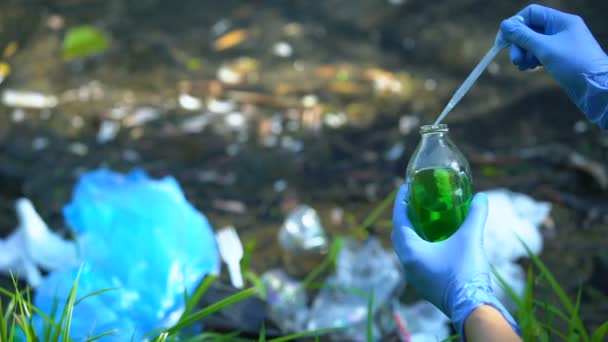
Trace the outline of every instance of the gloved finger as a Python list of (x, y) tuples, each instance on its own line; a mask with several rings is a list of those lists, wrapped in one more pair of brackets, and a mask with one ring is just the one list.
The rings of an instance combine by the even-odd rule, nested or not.
[(517, 66), (523, 65), (525, 56), (525, 50), (524, 50), (520, 47), (512, 43), (510, 53), (510, 58), (512, 63)]
[(407, 184), (403, 184), (400, 188), (395, 198), (393, 210), (393, 221), (394, 225), (413, 227), (407, 215), (407, 206), (406, 201), (408, 194), (408, 188)]
[(454, 236), (460, 236), (460, 239), (463, 235), (466, 240), (482, 241), (485, 229), (485, 225), (488, 214), (488, 199), (486, 193), (477, 193), (474, 197), (471, 203), (467, 217), (459, 229)]
[(525, 64), (528, 69), (533, 69), (541, 65), (540, 61), (531, 53), (530, 52), (526, 52), (525, 57)]
[(411, 226), (395, 225), (392, 232), (391, 237), (394, 248), (399, 258), (404, 265), (407, 265), (414, 262), (427, 252), (432, 249), (431, 243), (424, 240), (419, 236)]
[(533, 30), (523, 22), (522, 23), (521, 18), (513, 17), (503, 21), (501, 24), (500, 29), (505, 39), (513, 44), (515, 44), (524, 49), (529, 51), (534, 52), (543, 46), (543, 35)]
[(567, 13), (561, 12), (552, 8), (547, 7), (535, 4), (533, 4), (526, 7), (517, 14), (524, 18), (526, 25), (530, 27), (534, 27), (538, 32), (545, 34), (553, 34), (557, 32), (550, 32), (551, 27), (558, 27), (562, 25), (556, 25), (560, 19), (567, 19)]

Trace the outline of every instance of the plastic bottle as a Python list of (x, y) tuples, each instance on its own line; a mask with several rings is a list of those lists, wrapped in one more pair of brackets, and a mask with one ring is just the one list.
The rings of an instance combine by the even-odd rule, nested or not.
[(448, 135), (448, 126), (444, 124), (438, 125), (428, 125), (420, 127), (421, 140), (409, 162), (406, 174), (406, 181), (408, 185), (408, 216), (413, 224), (416, 231), (425, 240), (434, 242), (444, 240), (456, 232), (465, 219), (472, 199), (472, 181), (469, 163)]

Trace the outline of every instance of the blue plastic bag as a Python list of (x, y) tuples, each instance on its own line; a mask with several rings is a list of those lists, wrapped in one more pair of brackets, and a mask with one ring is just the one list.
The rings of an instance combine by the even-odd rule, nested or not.
[[(105, 338), (101, 341), (130, 341), (133, 335), (135, 341), (140, 341), (145, 334), (157, 328), (168, 327), (175, 323), (184, 310), (184, 291), (192, 293), (206, 274), (219, 272), (220, 263), (213, 231), (206, 218), (189, 204), (175, 179), (171, 177), (155, 180), (148, 178), (145, 172), (137, 170), (125, 175), (102, 169), (83, 174), (76, 187), (71, 203), (64, 208), (65, 219), (76, 235), (82, 262), (76, 299), (99, 290), (113, 288), (117, 289), (86, 298), (75, 307), (69, 336), (78, 341), (111, 330), (118, 330), (115, 334)], [(49, 315), (56, 297), (60, 312), (80, 269), (67, 270), (50, 273), (36, 292), (35, 305)], [(35, 323), (40, 332), (43, 320), (38, 317)]]

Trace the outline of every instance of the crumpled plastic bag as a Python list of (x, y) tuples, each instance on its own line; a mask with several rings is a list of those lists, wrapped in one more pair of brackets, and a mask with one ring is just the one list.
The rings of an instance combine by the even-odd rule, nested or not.
[[(116, 289), (87, 298), (75, 306), (69, 336), (78, 341), (116, 328), (116, 333), (102, 340), (107, 341), (130, 341), (133, 335), (135, 341), (141, 340), (143, 335), (155, 329), (170, 326), (177, 321), (184, 309), (184, 291), (192, 293), (206, 274), (219, 272), (219, 257), (212, 229), (205, 217), (188, 203), (176, 180), (172, 177), (155, 180), (149, 178), (144, 171), (137, 170), (125, 175), (105, 169), (100, 169), (82, 175), (76, 187), (71, 203), (64, 208), (64, 216), (71, 229), (76, 233), (78, 247), (83, 262), (81, 268), (75, 267), (67, 270), (51, 272), (44, 280), (36, 293), (34, 304), (49, 315), (55, 298), (61, 310), (80, 269), (77, 299), (99, 290), (111, 288)], [(41, 330), (42, 320), (38, 317), (36, 327)]]
[[(489, 264), (493, 265), (497, 272), (518, 295), (523, 295), (526, 280), (523, 269), (516, 263), (517, 259), (529, 256), (521, 242), (525, 242), (532, 253), (537, 254), (541, 252), (543, 244), (543, 238), (539, 228), (551, 211), (551, 204), (546, 202), (539, 202), (524, 194), (512, 192), (505, 189), (496, 189), (484, 192), (488, 195), (489, 207), (484, 239), (484, 245)], [(515, 309), (515, 306), (511, 299), (503, 289), (497, 278), (492, 274), (493, 289), (501, 302), (510, 310)]]
[[(405, 277), (396, 254), (383, 248), (378, 238), (373, 237), (363, 242), (346, 239), (340, 251), (336, 263), (336, 272), (326, 279), (323, 287), (312, 303), (306, 328), (312, 330), (334, 327), (344, 327), (349, 326), (349, 328), (330, 333), (333, 341), (367, 341), (367, 324), (369, 297), (373, 292), (373, 304), (372, 311), (374, 315), (381, 306), (385, 304), (405, 286)], [(371, 327), (376, 337), (381, 336), (377, 324), (373, 323)]]
[(62, 239), (60, 235), (51, 231), (36, 211), (31, 201), (26, 198), (21, 198), (16, 201), (15, 207), (19, 224), (17, 228), (4, 240), (0, 239), (0, 273), (25, 279), (29, 286), (35, 288), (39, 286), (43, 279), (41, 268), (49, 271), (78, 266), (79, 260), (75, 242)]

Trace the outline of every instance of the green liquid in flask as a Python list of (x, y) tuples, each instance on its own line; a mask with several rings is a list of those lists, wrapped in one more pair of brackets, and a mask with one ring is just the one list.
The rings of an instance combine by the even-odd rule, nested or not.
[(447, 168), (432, 168), (430, 169), (422, 169), (415, 172), (410, 182), (409, 191), (408, 215), (418, 233), (423, 239), (433, 242), (444, 240), (456, 232), (466, 218), (472, 197), (471, 181), (464, 172), (460, 172)]

